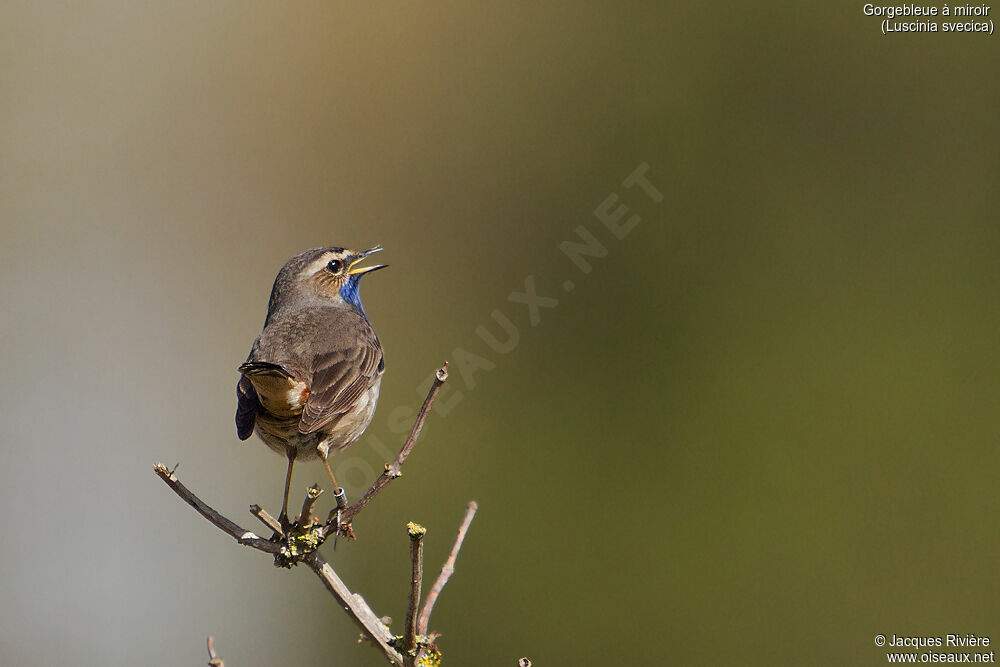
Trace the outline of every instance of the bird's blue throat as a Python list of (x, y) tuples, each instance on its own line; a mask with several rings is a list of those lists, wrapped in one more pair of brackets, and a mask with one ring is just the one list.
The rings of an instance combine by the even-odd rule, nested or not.
[(350, 275), (344, 285), (340, 288), (339, 293), (343, 300), (353, 306), (367, 319), (366, 315), (363, 308), (360, 295), (360, 282), (362, 274)]

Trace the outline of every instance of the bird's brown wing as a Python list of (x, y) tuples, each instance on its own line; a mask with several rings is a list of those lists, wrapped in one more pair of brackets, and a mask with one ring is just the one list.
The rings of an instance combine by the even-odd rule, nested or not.
[(370, 389), (384, 370), (382, 349), (376, 336), (372, 333), (352, 342), (355, 344), (318, 355), (315, 359), (313, 366), (314, 371), (309, 396), (301, 417), (298, 428), (301, 433), (311, 433), (321, 428), (336, 417), (349, 411), (357, 399)]

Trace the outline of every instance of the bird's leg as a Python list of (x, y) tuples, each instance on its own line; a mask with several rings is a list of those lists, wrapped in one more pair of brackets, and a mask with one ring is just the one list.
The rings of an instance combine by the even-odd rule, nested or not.
[(328, 462), (328, 446), (324, 443), (317, 447), (318, 454), (330, 478), (333, 485), (337, 506), (336, 529), (334, 543), (334, 549), (336, 548), (337, 538), (339, 536), (341, 520), (341, 513), (348, 505), (345, 491), (338, 485), (332, 470)]
[(326, 457), (322, 457), (322, 462), (335, 489), (335, 496), (338, 505), (338, 509), (344, 509), (347, 505), (347, 501), (346, 494), (342, 488), (338, 485), (331, 468)]
[(295, 460), (297, 451), (293, 448), (287, 449), (288, 464), (284, 489), (283, 503), (279, 519), (283, 529), (287, 533), (291, 523), (288, 520), (287, 511), (294, 460)]

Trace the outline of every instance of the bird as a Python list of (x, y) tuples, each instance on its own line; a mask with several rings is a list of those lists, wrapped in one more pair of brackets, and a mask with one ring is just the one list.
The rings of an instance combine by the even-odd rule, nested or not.
[(374, 416), (385, 366), (381, 343), (359, 297), (362, 277), (388, 265), (358, 266), (365, 258), (384, 249), (378, 245), (361, 252), (340, 247), (320, 247), (304, 251), (287, 260), (274, 281), (262, 330), (253, 343), (247, 359), (238, 369), (236, 424), (238, 437), (244, 442), (255, 433), (270, 449), (288, 458), (280, 522), (287, 529), (289, 492), (294, 461), (320, 458), (330, 478), (340, 507), (346, 506), (346, 496), (337, 483), (327, 457), (346, 448), (361, 437)]

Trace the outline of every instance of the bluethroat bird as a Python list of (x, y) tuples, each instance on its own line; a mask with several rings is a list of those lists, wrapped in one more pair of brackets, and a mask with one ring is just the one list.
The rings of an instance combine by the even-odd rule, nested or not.
[(253, 344), (247, 360), (238, 368), (242, 375), (237, 386), (236, 426), (239, 438), (246, 441), (254, 432), (274, 451), (288, 458), (280, 522), (287, 527), (288, 499), (294, 461), (321, 458), (342, 508), (347, 501), (330, 468), (328, 455), (344, 449), (359, 439), (373, 418), (384, 368), (382, 346), (361, 304), (359, 289), (362, 277), (387, 265), (357, 266), (364, 258), (383, 249), (380, 245), (361, 252), (338, 247), (315, 248), (296, 255), (283, 266), (275, 279), (262, 331)]

